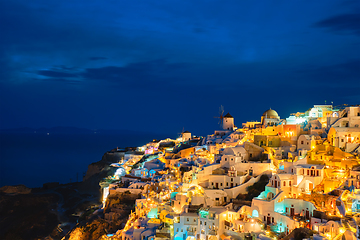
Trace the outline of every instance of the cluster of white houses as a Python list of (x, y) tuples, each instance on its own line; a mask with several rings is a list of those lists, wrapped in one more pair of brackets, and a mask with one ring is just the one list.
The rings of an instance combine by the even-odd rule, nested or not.
[[(222, 129), (204, 138), (193, 138), (189, 132), (184, 132), (179, 139), (155, 141), (138, 148), (139, 152), (127, 152), (122, 161), (117, 164), (118, 169), (114, 177), (115, 181), (103, 189), (105, 202), (108, 195), (128, 191), (142, 194), (142, 198), (137, 200), (135, 210), (130, 216), (126, 226), (110, 237), (115, 239), (132, 240), (157, 240), (174, 239), (178, 240), (207, 239), (271, 239), (284, 237), (297, 228), (306, 228), (314, 231), (313, 239), (355, 239), (359, 236), (360, 210), (360, 106), (354, 106), (337, 109), (330, 105), (316, 105), (305, 112), (292, 114), (289, 118), (281, 119), (275, 110), (270, 109), (264, 112), (259, 122), (245, 122), (242, 128), (235, 127), (233, 118), (229, 113), (222, 117)], [(252, 188), (260, 186), (265, 180), (265, 187), (249, 202), (238, 196), (246, 197)], [(105, 219), (111, 221), (113, 213), (105, 213)]]

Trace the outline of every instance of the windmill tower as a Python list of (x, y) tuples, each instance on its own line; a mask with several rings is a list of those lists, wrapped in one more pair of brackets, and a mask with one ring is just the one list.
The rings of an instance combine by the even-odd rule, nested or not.
[(234, 128), (234, 119), (228, 112), (224, 117), (224, 109), (222, 105), (221, 105), (219, 109), (219, 117), (215, 117), (215, 118), (219, 118), (219, 123), (223, 130), (233, 130)]
[(183, 130), (185, 129), (183, 128), (181, 133), (177, 133), (179, 134), (179, 138), (181, 138), (183, 142), (190, 140), (191, 140), (192, 136), (191, 132)]
[(233, 130), (234, 128), (234, 119), (228, 112), (223, 118), (223, 122), (222, 126), (224, 130)]
[(182, 139), (183, 141), (187, 141), (191, 139), (191, 132), (187, 131), (183, 131), (182, 134)]

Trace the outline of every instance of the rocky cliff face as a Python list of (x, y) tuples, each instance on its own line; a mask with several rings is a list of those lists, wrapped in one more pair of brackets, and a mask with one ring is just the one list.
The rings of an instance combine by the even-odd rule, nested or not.
[(100, 209), (91, 213), (83, 218), (75, 228), (65, 236), (65, 240), (90, 240), (101, 239), (102, 236), (108, 233), (113, 233), (120, 229), (124, 227), (127, 221), (129, 215), (135, 208), (135, 203), (136, 199), (140, 198), (141, 196), (137, 194), (125, 193), (117, 193), (119, 194), (109, 195), (109, 196), (104, 209)]
[(109, 166), (111, 163), (115, 163), (120, 161), (123, 158), (124, 154), (123, 152), (116, 152), (116, 150), (113, 150), (105, 153), (100, 161), (93, 163), (88, 166), (88, 169), (86, 174), (80, 187), (81, 190), (85, 192), (92, 192), (90, 193), (95, 194), (99, 193), (100, 189), (99, 182), (104, 178), (110, 175), (113, 175), (116, 169), (113, 168)]
[(4, 186), (0, 188), (0, 192), (8, 194), (27, 194), (31, 193), (31, 188), (26, 187), (25, 185), (18, 185), (14, 186)]
[[(76, 225), (78, 218), (73, 215), (79, 215), (84, 216), (89, 212), (93, 211), (94, 207), (99, 205), (101, 193), (99, 183), (102, 179), (114, 173), (115, 169), (108, 166), (112, 163), (117, 162), (123, 157), (123, 153), (114, 150), (104, 154), (101, 160), (88, 166), (88, 170), (82, 182), (67, 184), (44, 184), (44, 188), (31, 189), (23, 185), (13, 186), (5, 186), (0, 189), (0, 239), (10, 240), (17, 239), (44, 239), (53, 240), (61, 239)], [(109, 224), (101, 217), (96, 219), (89, 219), (89, 225), (85, 224), (81, 228), (76, 230), (73, 234), (84, 234), (83, 238), (78, 239), (97, 239), (97, 236), (103, 235), (105, 230), (109, 230)]]
[(0, 239), (38, 239), (43, 238), (51, 234), (58, 224), (58, 219), (54, 209), (56, 209), (59, 198), (56, 194), (51, 193), (41, 194), (26, 194), (12, 195), (1, 193), (0, 196)]

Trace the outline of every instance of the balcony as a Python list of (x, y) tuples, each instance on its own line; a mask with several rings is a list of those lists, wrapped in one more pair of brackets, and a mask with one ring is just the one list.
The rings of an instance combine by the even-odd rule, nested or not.
[(171, 235), (170, 234), (170, 228), (166, 227), (161, 227), (163, 228), (156, 229), (156, 238), (169, 239), (170, 239)]
[(186, 221), (182, 223), (185, 225), (198, 225), (198, 222), (197, 221), (195, 222), (191, 220), (192, 221)]
[(210, 230), (209, 232), (208, 230), (208, 235), (211, 235), (216, 236), (217, 234), (217, 230)]
[(196, 231), (192, 229), (192, 230), (187, 231), (187, 235), (190, 236), (191, 236), (195, 237), (196, 235)]
[(227, 227), (229, 230), (233, 225), (233, 223), (229, 221), (225, 220), (224, 219), (225, 227)]

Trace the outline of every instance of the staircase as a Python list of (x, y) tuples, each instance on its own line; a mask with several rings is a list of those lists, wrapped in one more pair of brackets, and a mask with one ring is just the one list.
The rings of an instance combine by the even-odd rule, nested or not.
[(342, 239), (343, 233), (339, 233), (335, 238), (332, 239), (334, 240), (338, 240)]
[(346, 230), (348, 230), (353, 231), (353, 232), (357, 230), (357, 225), (355, 220), (351, 217), (345, 217), (345, 226)]

